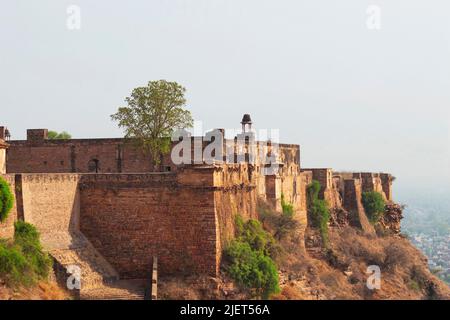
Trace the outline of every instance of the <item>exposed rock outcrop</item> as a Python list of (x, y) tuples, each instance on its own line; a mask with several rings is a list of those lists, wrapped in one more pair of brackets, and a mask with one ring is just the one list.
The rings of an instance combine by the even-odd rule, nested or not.
[(404, 206), (394, 203), (390, 203), (386, 204), (385, 209), (384, 215), (381, 217), (380, 221), (380, 225), (382, 225), (385, 230), (389, 230), (390, 231), (394, 234), (399, 234), (400, 232), (401, 219), (403, 218), (403, 212)]

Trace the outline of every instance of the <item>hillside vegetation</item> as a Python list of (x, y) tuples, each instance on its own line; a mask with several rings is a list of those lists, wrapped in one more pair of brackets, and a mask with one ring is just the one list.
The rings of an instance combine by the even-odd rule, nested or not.
[[(165, 299), (244, 299), (255, 298), (288, 299), (450, 299), (450, 288), (429, 271), (425, 256), (401, 235), (388, 232), (369, 235), (358, 229), (348, 226), (331, 226), (328, 222), (328, 208), (326, 202), (317, 202), (317, 185), (309, 187), (309, 216), (313, 216), (311, 225), (304, 230), (296, 218), (296, 213), (291, 214), (289, 209), (277, 213), (262, 201), (259, 207), (259, 220), (250, 220), (245, 222), (238, 216), (236, 223), (237, 237), (224, 251), (225, 259), (220, 277), (215, 278), (209, 277), (163, 278), (160, 282), (161, 297)], [(366, 195), (366, 205), (369, 209), (368, 217), (373, 216), (372, 223), (376, 223), (380, 218), (380, 204), (378, 196)], [(367, 280), (372, 274), (367, 267), (377, 265), (381, 272), (380, 288), (370, 290), (367, 286)], [(287, 208), (285, 202), (281, 208)]]
[[(28, 223), (19, 220), (14, 223), (14, 239), (0, 239), (0, 300), (19, 299), (62, 299), (66, 298), (66, 294), (59, 288), (55, 282), (49, 281), (49, 276), (52, 270), (52, 261), (48, 254), (44, 252), (40, 240), (40, 235), (34, 226)], [(0, 178), (0, 222), (6, 219), (13, 205), (13, 196), (9, 186), (5, 180)]]

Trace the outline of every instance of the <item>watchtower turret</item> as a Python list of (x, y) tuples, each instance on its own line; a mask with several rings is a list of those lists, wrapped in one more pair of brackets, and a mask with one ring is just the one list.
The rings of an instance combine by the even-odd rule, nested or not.
[(242, 131), (243, 133), (252, 131), (251, 130), (252, 122), (250, 115), (251, 114), (244, 114), (244, 115), (241, 122), (242, 126)]
[(0, 174), (5, 174), (6, 172), (6, 150), (8, 146), (8, 145), (5, 140), (9, 140), (9, 132), (4, 126), (0, 127)]

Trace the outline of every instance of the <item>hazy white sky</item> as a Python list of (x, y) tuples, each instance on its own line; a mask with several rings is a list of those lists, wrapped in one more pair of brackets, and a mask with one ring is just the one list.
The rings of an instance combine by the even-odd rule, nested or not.
[[(0, 8), (0, 123), (9, 126), (15, 139), (24, 138), (26, 128), (45, 128), (68, 131), (78, 138), (121, 136), (121, 131), (108, 119), (134, 87), (144, 85), (150, 80), (165, 79), (179, 82), (187, 88), (189, 110), (208, 128), (220, 127), (231, 128), (238, 126), (243, 113), (251, 113), (256, 128), (280, 128), (281, 141), (301, 144), (302, 165), (306, 167), (332, 167), (338, 170), (367, 170), (391, 172), (398, 177), (396, 189), (418, 188), (447, 190), (450, 183), (450, 3), (446, 0), (326, 0), (172, 0), (120, 1), (80, 0), (2, 1)], [(381, 30), (369, 30), (366, 25), (368, 5), (377, 5), (381, 10)], [(67, 29), (68, 5), (77, 5), (81, 10), (81, 30)]]

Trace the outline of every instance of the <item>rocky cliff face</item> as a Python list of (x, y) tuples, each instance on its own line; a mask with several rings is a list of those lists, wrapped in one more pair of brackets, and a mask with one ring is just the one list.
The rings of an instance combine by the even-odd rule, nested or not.
[[(313, 250), (309, 246), (306, 260), (310, 264), (309, 270), (300, 275), (308, 280), (308, 285), (316, 297), (310, 294), (309, 298), (328, 299), (450, 299), (450, 290), (444, 283), (429, 271), (426, 257), (406, 239), (398, 235), (369, 235), (349, 226), (341, 228), (330, 228), (329, 234), (330, 240), (330, 245), (328, 249)], [(378, 267), (380, 272), (380, 286), (376, 288), (370, 288), (373, 266)], [(283, 291), (291, 295), (296, 287), (296, 281), (287, 281)], [(298, 275), (292, 276), (292, 268), (287, 267), (288, 278), (299, 278)], [(309, 235), (313, 237), (317, 233), (313, 230), (308, 230)]]
[[(346, 210), (339, 208), (332, 208), (329, 230), (329, 243), (325, 246), (318, 231), (308, 226), (305, 235), (306, 255), (292, 254), (290, 263), (283, 266), (283, 291), (279, 298), (295, 299), (299, 298), (304, 299), (450, 299), (450, 289), (446, 284), (430, 272), (426, 257), (407, 240), (400, 232), (400, 222), (403, 216), (403, 206), (392, 202), (388, 202), (379, 223), (375, 225), (376, 233), (370, 232), (349, 222)], [(379, 287), (373, 287), (374, 269), (378, 269), (380, 273)]]
[[(272, 299), (307, 299), (311, 300), (342, 299), (411, 299), (415, 300), (430, 299), (450, 299), (450, 290), (447, 285), (430, 272), (425, 256), (400, 234), (400, 222), (402, 215), (402, 206), (390, 202), (385, 209), (385, 213), (376, 229), (377, 233), (365, 232), (363, 229), (349, 225), (347, 214), (343, 210), (332, 211), (332, 217), (328, 231), (329, 243), (325, 246), (317, 229), (308, 226), (303, 239), (295, 233), (279, 242), (284, 252), (277, 261), (280, 278), (281, 293), (273, 296)], [(237, 285), (223, 273), (217, 278), (192, 278), (162, 279), (160, 291), (165, 298), (189, 299), (242, 299), (251, 298), (247, 291)], [(379, 287), (374, 280), (374, 269), (379, 269), (380, 275)]]
[(380, 224), (385, 230), (389, 230), (391, 233), (395, 234), (399, 234), (400, 232), (401, 219), (403, 218), (403, 206), (400, 205), (395, 203), (388, 203), (385, 207), (385, 214), (383, 215), (381, 219)]

